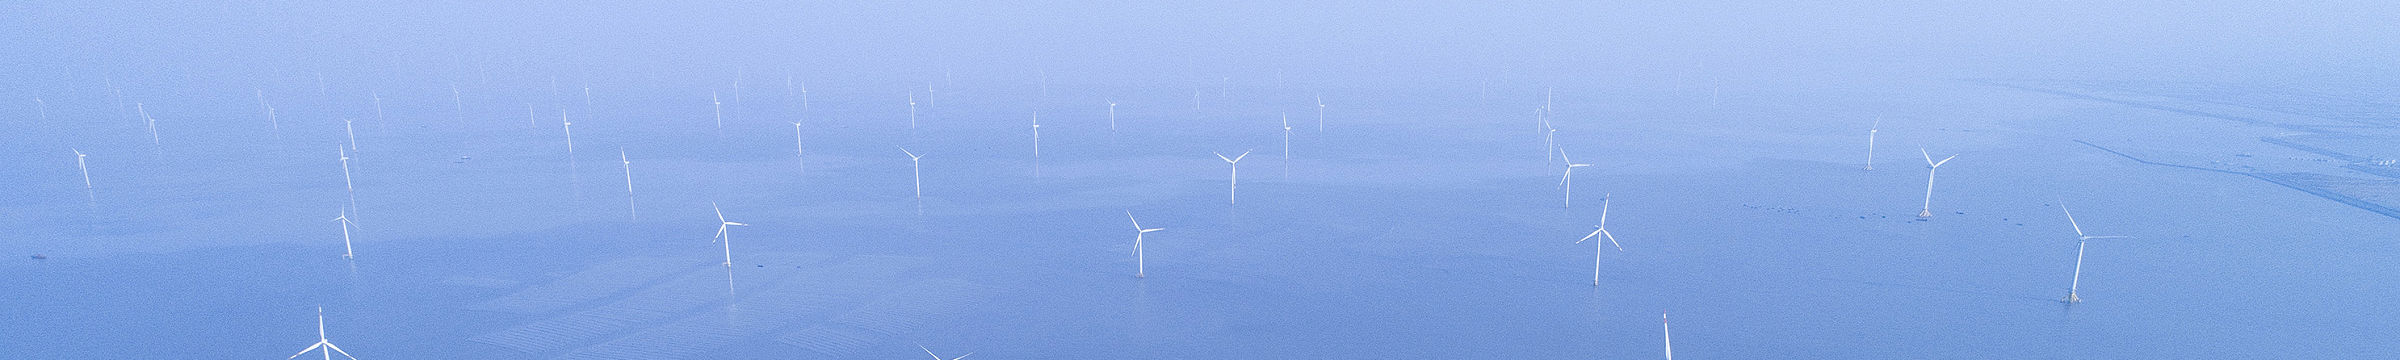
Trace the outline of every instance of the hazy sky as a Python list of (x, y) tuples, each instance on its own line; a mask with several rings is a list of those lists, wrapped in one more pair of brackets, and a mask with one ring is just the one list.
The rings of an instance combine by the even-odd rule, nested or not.
[(813, 2), (490, 3), (479, 1), (157, 3), (89, 1), (34, 1), (0, 4), (1, 71), (24, 80), (75, 68), (225, 69), (258, 66), (333, 72), (394, 73), (403, 76), (440, 76), (471, 64), (556, 68), (561, 73), (624, 71), (779, 72), (789, 68), (815, 76), (872, 79), (959, 75), (1010, 79), (1045, 71), (1058, 83), (1146, 81), (1187, 83), (1222, 77), (1268, 78), (1280, 69), (1293, 79), (1332, 83), (1462, 81), (1505, 75), (1588, 81), (1680, 75), (1800, 81), (1861, 76), (2181, 79), (2272, 79), (2297, 75), (2349, 79), (2393, 65), (2399, 14), (2392, 2), (2056, 1), (2022, 2), (1711, 2), (1677, 1), (1533, 3), (1293, 2), (1288, 1), (955, 3)]

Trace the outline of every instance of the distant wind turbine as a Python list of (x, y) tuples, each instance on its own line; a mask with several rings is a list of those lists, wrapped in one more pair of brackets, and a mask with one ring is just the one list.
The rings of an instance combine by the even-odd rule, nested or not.
[(909, 128), (914, 130), (917, 126), (916, 119), (916, 103), (913, 96), (913, 91), (908, 93), (909, 113)]
[(355, 138), (355, 133), (352, 120), (347, 118), (343, 118), (345, 126), (345, 131), (351, 150), (357, 150)]
[(562, 109), (561, 111), (562, 125), (566, 140), (566, 148), (572, 160), (574, 147), (571, 128), (572, 124), (568, 119), (566, 111)]
[(358, 228), (363, 231), (363, 229), (356, 226), (352, 220), (347, 218), (347, 212), (345, 210), (337, 213), (337, 217), (331, 220), (333, 222), (339, 222), (341, 226), (345, 247), (345, 252), (342, 256), (346, 259), (350, 259), (354, 258), (354, 254), (350, 232), (351, 228)]
[[(372, 103), (377, 117), (378, 128), (382, 130), (385, 123), (383, 110), (380, 104), (380, 99), (379, 92), (371, 92)], [(270, 107), (270, 114), (272, 113)]]
[(1879, 129), (1880, 118), (1879, 116), (1871, 126), (1870, 133), (1867, 144), (1867, 158), (1865, 170), (1873, 170), (1875, 136)]
[(86, 154), (80, 152), (79, 149), (76, 149), (70, 148), (76, 155), (79, 170), (82, 174), (83, 179), (86, 185), (87, 191), (92, 189), (93, 187), (92, 183), (89, 178), (88, 168), (85, 161)]
[(263, 89), (254, 89), (254, 93), (261, 106), (262, 110), (269, 117), (271, 126), (271, 130), (279, 134), (279, 121), (276, 119), (271, 105), (264, 100), (263, 95)]
[(801, 82), (799, 91), (801, 96), (801, 100), (803, 100), (803, 111), (808, 111), (810, 108), (810, 103), (809, 99), (808, 92), (805, 82)]
[[(37, 97), (34, 99), (37, 103), (37, 110), (40, 116), (40, 118), (43, 122), (47, 122), (46, 103), (43, 99)], [(1113, 129), (1113, 104), (1112, 106), (1112, 131)]]
[(1288, 114), (1284, 114), (1281, 119), (1281, 123), (1283, 132), (1283, 141), (1284, 145), (1283, 158), (1288, 161), (1290, 159), (1289, 152), (1289, 138), (1291, 134), (1291, 128), (1288, 122)]
[(733, 265), (730, 255), (730, 247), (729, 226), (749, 226), (744, 223), (727, 221), (716, 204), (712, 202), (712, 210), (716, 215), (720, 222), (719, 229), (712, 240), (721, 240), (724, 245), (724, 254), (725, 260), (724, 265), (729, 268)]
[(793, 122), (795, 133), (796, 158), (801, 159), (801, 164), (804, 169), (805, 166), (805, 145), (803, 135), (803, 122)]
[(358, 360), (354, 357), (328, 341), (325, 334), (325, 330), (322, 307), (318, 311), (317, 321), (320, 340), (309, 347), (287, 358), (292, 359), (311, 351), (319, 351), (322, 347), (323, 357), (326, 360), (331, 360), (331, 354), (338, 353), (352, 360)]
[(538, 114), (533, 104), (527, 102), (528, 116), (528, 128), (538, 128)]
[(1108, 111), (1110, 123), (1110, 129), (1113, 133), (1113, 131), (1117, 130), (1116, 117), (1114, 113), (1114, 109), (1117, 104), (1111, 100), (1108, 103)]
[(451, 90), (453, 90), (454, 108), (455, 117), (458, 119), (463, 120), (463, 102), (461, 94), (454, 81), (450, 85)]
[(159, 144), (159, 135), (155, 125), (155, 119), (147, 115), (142, 103), (137, 102), (137, 112), (148, 125), (149, 130), (153, 138), (154, 146)]
[(633, 179), (630, 173), (630, 162), (620, 146), (620, 159), (624, 172), (628, 197), (628, 202), (629, 216), (634, 220), (638, 221), (638, 211), (634, 209), (633, 196), (634, 192), (633, 187)]
[(1235, 203), (1235, 195), (1238, 188), (1238, 162), (1252, 151), (1247, 149), (1244, 153), (1231, 158), (1224, 157), (1221, 153), (1211, 152), (1219, 157), (1231, 166), (1231, 171), (1229, 174), (1229, 204)]
[[(1586, 236), (1577, 241), (1578, 245), (1585, 240), (1605, 239), (1613, 246), (1622, 252), (1624, 251), (1620, 244), (1613, 238), (1613, 234), (1606, 230), (1605, 225), (1607, 217), (1609, 196), (1604, 194), (1603, 205), (1603, 210), (1601, 217), (1600, 224), (1595, 226), (1595, 230)], [(1593, 281), (1594, 286), (1599, 286), (1600, 259), (1599, 255), (1604, 253), (1604, 249), (1596, 249), (1595, 262)]]
[(912, 159), (912, 187), (916, 198), (922, 199), (921, 186), (921, 170), (919, 161), (922, 156), (909, 151), (903, 147), (899, 148)]
[(355, 200), (355, 190), (352, 181), (350, 171), (346, 163), (351, 159), (346, 153), (346, 150), (337, 145), (337, 153), (341, 162), (343, 173), (345, 180), (345, 188), (349, 198), (352, 208), (356, 209)]
[[(1572, 192), (1571, 182), (1572, 172), (1574, 168), (1585, 167), (1591, 166), (1591, 164), (1583, 164), (1573, 163), (1567, 156), (1563, 148), (1559, 148), (1558, 153), (1561, 160), (1566, 163), (1565, 170), (1560, 181), (1559, 186), (1563, 188), (1565, 197), (1565, 203), (1564, 207), (1571, 208)], [(1605, 196), (1604, 198), (1604, 210), (1605, 208)]]
[(2072, 216), (2071, 211), (2067, 210), (2062, 202), (2061, 207), (2063, 213), (2065, 213), (2077, 235), (2078, 245), (2078, 255), (2073, 277), (2071, 280), (2070, 293), (2060, 301), (2068, 303), (2076, 303), (2081, 301), (2077, 292), (2079, 287), (2080, 271), (2086, 246), (2089, 240), (2098, 239), (2110, 239), (2131, 238), (2127, 236), (2101, 236), (2087, 235), (2081, 231), (2079, 225)]
[(722, 125), (722, 102), (719, 101), (718, 94), (712, 91), (712, 104), (714, 113), (714, 117), (717, 129), (721, 135)]
[(1143, 228), (1128, 210), (1127, 214), (1137, 232), (1137, 236), (1132, 253), (1137, 259), (1137, 278), (1146, 277), (1144, 234), (1151, 232), (1165, 230), (1162, 228)]
[(1955, 158), (1957, 154), (1938, 161), (1931, 159), (1928, 153), (1921, 149), (1921, 154), (1924, 158), (1929, 166), (1928, 184), (1926, 192), (1924, 206), (1919, 215), (1920, 218), (1929, 218), (1932, 214), (1930, 211), (1930, 198), (1932, 194), (1935, 175), (1938, 171), (1938, 167)]
[(1326, 105), (1323, 103), (1321, 93), (1318, 93), (1316, 97), (1318, 108), (1318, 117), (1317, 122), (1319, 131), (1323, 131), (1324, 127), (1324, 112)]

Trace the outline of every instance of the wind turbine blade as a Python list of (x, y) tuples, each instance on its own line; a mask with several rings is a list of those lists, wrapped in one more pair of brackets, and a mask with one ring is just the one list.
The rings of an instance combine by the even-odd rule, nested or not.
[(909, 151), (903, 147), (899, 147), (899, 149), (913, 158), (918, 158), (919, 156)]
[(320, 342), (312, 346), (287, 358), (287, 360), (292, 359), (296, 359), (297, 356), (302, 355), (308, 352), (316, 350), (318, 348), (323, 346), (328, 343)]
[(1931, 165), (1933, 167), (1938, 167), (1955, 158), (1958, 155), (1953, 155), (1942, 160)]
[(1233, 162), (1237, 162), (1246, 157), (1247, 154), (1251, 153), (1254, 149), (1245, 150), (1245, 152), (1239, 155), (1232, 160)]
[(1613, 234), (1608, 232), (1604, 229), (1600, 229), (1600, 233), (1604, 237), (1615, 247), (1621, 252), (1625, 251), (1619, 243), (1613, 238)]
[(712, 243), (716, 243), (719, 239), (724, 237), (727, 231), (724, 225), (721, 225), (720, 228), (712, 238)]
[(1222, 156), (1222, 155), (1223, 154), (1212, 151), (1212, 155), (1213, 154), (1217, 156), (1221, 158), (1220, 159), (1225, 161), (1229, 163), (1233, 163), (1234, 161), (1233, 159)]
[(2085, 240), (2100, 239), (2117, 239), (2134, 238), (2131, 236), (2084, 236), (2080, 238)]
[(353, 356), (336, 346), (328, 342), (324, 343), (327, 348), (348, 358), (352, 360), (358, 360)]
[(972, 355), (974, 353), (968, 353), (968, 354), (960, 356), (960, 357), (953, 358), (950, 360), (960, 360)]
[(920, 349), (924, 351), (935, 360), (944, 360), (937, 355), (932, 353), (930, 350), (924, 347), (920, 343)]
[(1580, 244), (1581, 242), (1592, 239), (1602, 234), (1602, 229), (1595, 229), (1595, 231), (1580, 239), (1576, 243)]
[(1930, 166), (1937, 166), (1933, 160), (1930, 157), (1929, 153), (1926, 152), (1922, 147), (1920, 150), (1921, 155), (1928, 164)]
[(1133, 224), (1137, 231), (1141, 231), (1142, 227), (1138, 224), (1138, 220), (1134, 219), (1133, 215), (1132, 215), (1129, 210), (1125, 212), (1127, 213), (1129, 219)]
[(725, 219), (722, 215), (721, 211), (716, 204), (712, 202), (712, 212), (714, 212), (716, 216), (721, 222), (725, 222)]
[(2071, 213), (2062, 202), (2061, 208), (2069, 220), (2072, 227), (2079, 237), (2083, 237), (2085, 234), (2080, 230), (2080, 226), (2072, 216)]

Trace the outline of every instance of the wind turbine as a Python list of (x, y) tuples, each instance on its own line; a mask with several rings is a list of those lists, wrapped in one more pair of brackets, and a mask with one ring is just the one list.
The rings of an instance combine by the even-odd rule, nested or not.
[(1321, 92), (1316, 97), (1318, 108), (1318, 117), (1317, 122), (1319, 131), (1323, 131), (1323, 124), (1325, 105), (1322, 101)]
[(159, 144), (159, 136), (155, 124), (155, 119), (147, 115), (142, 103), (137, 102), (137, 111), (148, 125), (149, 130), (153, 137), (154, 146)]
[(89, 178), (88, 168), (85, 161), (86, 154), (80, 152), (79, 149), (72, 149), (70, 150), (76, 154), (79, 171), (82, 173), (83, 179), (86, 184), (87, 191), (91, 190), (93, 186)]
[(1110, 128), (1112, 132), (1117, 129), (1116, 120), (1114, 113), (1114, 109), (1117, 104), (1111, 100), (1108, 103), (1108, 111), (1110, 123)]
[(345, 131), (351, 150), (356, 151), (355, 133), (352, 120), (347, 118), (343, 118), (345, 125)]
[(1288, 114), (1283, 114), (1281, 122), (1283, 133), (1283, 139), (1284, 145), (1283, 158), (1288, 161), (1290, 159), (1289, 154), (1289, 138), (1291, 134), (1291, 128), (1288, 123)]
[(1879, 116), (1871, 126), (1870, 133), (1867, 145), (1867, 161), (1865, 166), (1865, 170), (1873, 170), (1874, 157), (1873, 156), (1874, 152), (1875, 136), (1879, 128), (1880, 118)]
[(914, 101), (913, 92), (912, 90), (908, 95), (909, 109), (909, 119), (910, 129), (916, 129), (916, 107), (917, 103)]
[[(939, 356), (934, 354), (928, 349), (924, 347), (920, 344), (920, 349), (926, 351), (926, 353), (934, 358), (934, 360), (945, 360), (945, 359)], [(972, 355), (971, 351), (970, 353), (953, 358), (947, 359), (946, 360), (959, 360), (971, 355)]]
[(722, 126), (722, 103), (719, 99), (718, 94), (712, 91), (712, 105), (714, 113), (714, 117), (717, 129), (721, 134)]
[[(1558, 155), (1562, 161), (1567, 163), (1561, 180), (1559, 186), (1563, 188), (1565, 193), (1565, 203), (1564, 207), (1571, 208), (1572, 193), (1571, 192), (1571, 183), (1572, 170), (1575, 168), (1592, 166), (1589, 164), (1581, 164), (1573, 163), (1567, 156), (1562, 148), (1558, 148)], [(1604, 197), (1604, 211), (1605, 209), (1605, 195)]]
[(310, 351), (319, 351), (322, 347), (323, 357), (326, 360), (331, 360), (330, 356), (336, 352), (352, 360), (357, 360), (355, 357), (326, 340), (324, 322), (321, 308), (319, 306), (317, 320), (320, 340), (311, 346), (286, 359), (293, 359)]
[(630, 162), (620, 146), (620, 160), (623, 167), (626, 181), (626, 185), (628, 196), (628, 202), (629, 214), (634, 220), (638, 220), (638, 212), (634, 207), (633, 198), (633, 179), (630, 173)]
[(562, 109), (561, 111), (562, 125), (566, 138), (566, 144), (571, 160), (573, 156), (573, 147), (571, 127), (572, 123), (568, 119), (566, 111)]
[(528, 115), (528, 128), (537, 128), (538, 126), (537, 122), (538, 116), (534, 106), (531, 103), (527, 103)]
[(2080, 277), (2080, 271), (2087, 241), (2095, 239), (2106, 239), (2129, 238), (2131, 236), (2101, 236), (2087, 235), (2081, 231), (2080, 227), (2062, 202), (2061, 208), (2068, 218), (2078, 237), (2078, 255), (2073, 277), (2071, 281), (2069, 294), (2060, 301), (2067, 303), (2076, 303), (2081, 301), (2077, 293)]
[(1938, 167), (1955, 158), (1957, 154), (1938, 161), (1931, 159), (1929, 154), (1921, 148), (1921, 154), (1929, 165), (1928, 184), (1926, 192), (1924, 206), (1919, 215), (1920, 218), (1929, 218), (1932, 214), (1930, 211), (1930, 199), (1933, 189), (1934, 176), (1938, 171)]
[(272, 106), (263, 99), (263, 90), (254, 88), (254, 93), (266, 115), (270, 118), (271, 130), (272, 130), (279, 134), (279, 121), (275, 118)]
[(807, 111), (810, 109), (808, 91), (805, 82), (800, 82), (800, 91), (801, 97), (803, 101), (803, 111)]
[[(1595, 226), (1595, 230), (1586, 236), (1577, 241), (1578, 245), (1585, 240), (1603, 239), (1607, 240), (1613, 246), (1617, 248), (1620, 252), (1624, 252), (1620, 244), (1613, 238), (1613, 234), (1606, 230), (1605, 227), (1608, 209), (1609, 195), (1604, 194), (1603, 207), (1600, 224)], [(1594, 286), (1599, 286), (1600, 259), (1599, 255), (1604, 253), (1604, 249), (1596, 249), (1595, 262), (1593, 281)]]
[(803, 122), (793, 122), (795, 132), (796, 158), (802, 159), (802, 165), (804, 168), (805, 162), (804, 163), (805, 147), (802, 130)]
[(1230, 165), (1232, 170), (1229, 174), (1229, 204), (1235, 203), (1235, 193), (1238, 188), (1238, 162), (1252, 151), (1247, 149), (1245, 152), (1235, 157), (1229, 158), (1224, 157), (1221, 153), (1211, 152)]
[(347, 161), (351, 159), (346, 153), (346, 150), (337, 145), (337, 153), (341, 162), (343, 173), (345, 180), (345, 188), (350, 200), (351, 207), (355, 209), (355, 190), (352, 184), (350, 171), (347, 165)]
[(337, 212), (337, 217), (329, 221), (340, 223), (343, 235), (345, 246), (345, 254), (342, 256), (346, 259), (350, 259), (354, 258), (354, 253), (350, 233), (351, 228), (357, 228), (363, 231), (363, 228), (357, 227), (351, 219), (348, 219), (346, 211)]
[(1147, 229), (1143, 228), (1128, 210), (1127, 215), (1137, 231), (1137, 236), (1132, 253), (1137, 259), (1137, 278), (1146, 277), (1145, 255), (1144, 238), (1143, 234), (1164, 230), (1163, 228), (1151, 228)]
[(721, 240), (724, 245), (724, 252), (725, 260), (724, 265), (730, 269), (732, 265), (730, 254), (730, 247), (729, 226), (749, 226), (743, 223), (727, 221), (723, 216), (721, 210), (717, 206), (717, 204), (712, 202), (712, 208), (720, 222), (719, 230), (711, 240)]
[(1662, 339), (1664, 342), (1664, 347), (1665, 355), (1667, 360), (1672, 360), (1671, 331), (1667, 323), (1667, 316), (1666, 312), (1662, 311)]
[[(379, 92), (371, 92), (371, 97), (374, 109), (376, 112), (379, 129), (383, 129), (385, 123), (383, 111), (380, 102)], [(272, 113), (270, 107), (270, 114)], [(271, 116), (271, 122), (272, 120), (272, 114)]]
[(912, 163), (912, 180), (915, 198), (922, 199), (921, 186), (921, 169), (919, 166), (919, 161), (922, 156), (909, 151), (903, 147), (899, 148), (911, 157)]
[(453, 91), (454, 107), (454, 111), (455, 115), (458, 119), (463, 120), (463, 101), (460, 92), (454, 81), (449, 85)]

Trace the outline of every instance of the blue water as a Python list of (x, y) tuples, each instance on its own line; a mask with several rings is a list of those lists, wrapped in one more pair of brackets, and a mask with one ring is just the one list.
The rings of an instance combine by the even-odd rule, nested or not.
[[(562, 106), (577, 120), (572, 164), (554, 117), (528, 128), (500, 95), (473, 96), (461, 115), (427, 87), (389, 90), (383, 123), (358, 123), (356, 260), (344, 261), (333, 216), (347, 204), (333, 148), (347, 144), (333, 110), (282, 104), (281, 140), (230, 94), (144, 103), (160, 120), (161, 145), (92, 98), (53, 108), (53, 122), (19, 121), (6, 157), (20, 165), (9, 201), (5, 299), (11, 309), (0, 349), (19, 356), (265, 358), (306, 347), (315, 308), (324, 307), (331, 341), (367, 358), (843, 358), (912, 356), (920, 344), (950, 356), (1224, 358), (1658, 357), (1657, 315), (1670, 314), (1682, 354), (1694, 358), (1851, 357), (1969, 358), (2316, 357), (2389, 356), (2393, 289), (2376, 276), (2394, 257), (2392, 219), (2245, 177), (2137, 164), (2071, 140), (2140, 144), (2169, 129), (2199, 135), (2256, 132), (2227, 122), (2129, 110), (1965, 82), (1923, 81), (1887, 85), (1942, 97), (1886, 102), (1875, 171), (1862, 170), (1865, 115), (1848, 116), (1855, 104), (1793, 103), (1789, 89), (1762, 89), (1712, 101), (1704, 93), (1567, 88), (1559, 104), (1560, 142), (1578, 162), (1574, 208), (1566, 208), (1530, 116), (1540, 90), (1487, 99), (1435, 89), (1330, 91), (1326, 130), (1315, 129), (1312, 99), (1265, 88), (1195, 112), (1179, 89), (1134, 89), (1119, 97), (1066, 88), (1024, 104), (1022, 89), (956, 90), (920, 113), (918, 130), (906, 129), (905, 103), (831, 85), (814, 88), (807, 112), (764, 90), (731, 108), (718, 136), (703, 96), (623, 94)], [(2079, 305), (2060, 304), (2074, 262), (2073, 234), (2057, 207), (2065, 201), (2091, 233), (2137, 237), (2090, 244)], [(1597, 222), (1603, 195), (1624, 250), (1599, 253), (1599, 285), (1591, 284), (1594, 246), (1573, 243)], [(1962, 156), (1942, 168), (1930, 221), (1915, 220), (1925, 173), (1917, 147)], [(1148, 236), (1148, 278), (1135, 278), (1127, 210), (1161, 231)], [(710, 239), (712, 200), (734, 221), (732, 270)], [(1226, 204), (1227, 165), (1207, 153), (1255, 150), (1241, 165), (1239, 204)], [(903, 145), (923, 155), (925, 199), (912, 199)], [(65, 146), (89, 152), (95, 188), (87, 199)], [(1294, 112), (1292, 160), (1283, 161), (1276, 114)], [(807, 165), (793, 156), (790, 119), (807, 119)], [(1032, 159), (1029, 108), (1043, 110), (1042, 159)], [(2045, 108), (2043, 116), (1979, 115), (1979, 107)], [(617, 147), (631, 160), (635, 187), (629, 207)], [(1106, 130), (1105, 101), (1119, 101), (1119, 130)], [(1890, 95), (1878, 90), (1840, 93), (1837, 100)]]

